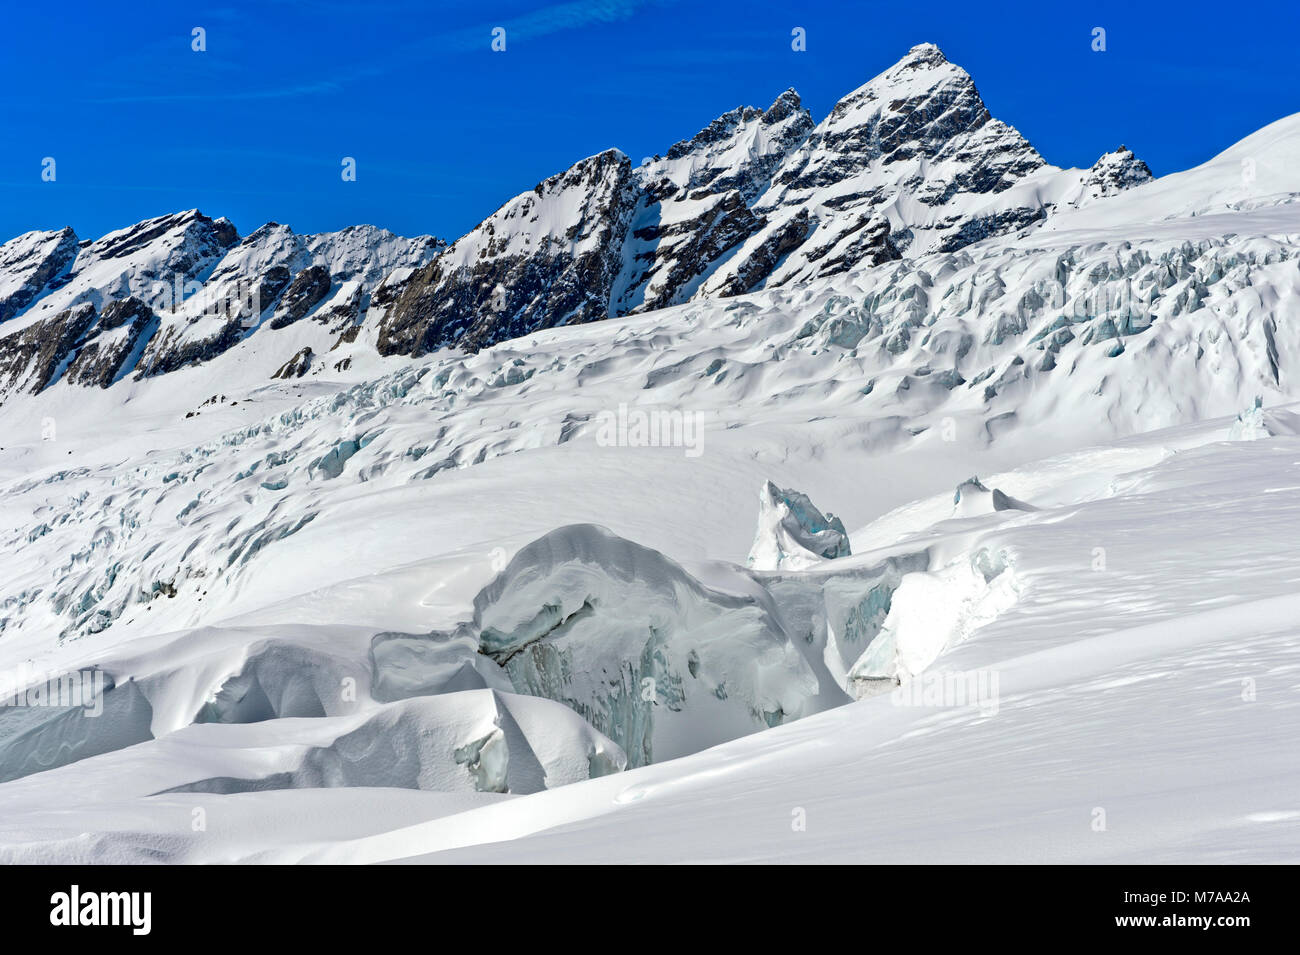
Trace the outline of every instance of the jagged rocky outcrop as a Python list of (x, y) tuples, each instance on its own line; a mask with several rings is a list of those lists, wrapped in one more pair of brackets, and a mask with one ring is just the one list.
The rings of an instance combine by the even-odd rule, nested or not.
[(60, 380), (79, 385), (107, 387), (129, 371), (159, 326), (157, 317), (147, 304), (133, 296), (108, 302), (101, 313), (88, 301), (30, 324), (14, 334), (0, 338), (0, 386), (6, 390), (24, 387), (35, 394)]
[(624, 250), (624, 266), (610, 302), (610, 313), (617, 315), (663, 307), (688, 299), (703, 280), (731, 249), (763, 227), (767, 221), (749, 207), (765, 191), (782, 160), (805, 139), (815, 124), (793, 90), (786, 90), (766, 111), (744, 106), (724, 114), (690, 140), (676, 143), (663, 158), (656, 157), (635, 171), (642, 190)]
[[(156, 308), (158, 303), (173, 301), (199, 288), (203, 275), (214, 266), (239, 239), (234, 227), (227, 219), (212, 219), (195, 209), (150, 219), (111, 233), (99, 239), (80, 243), (74, 259), (62, 271), (27, 307), (21, 316), (10, 319), (10, 327), (46, 318), (71, 307), (87, 302), (100, 309), (112, 300), (135, 296)], [(0, 325), (0, 336), (6, 332)]]
[[(371, 226), (354, 226), (336, 233), (300, 235), (281, 223), (268, 223), (241, 240), (230, 222), (190, 211), (154, 218), (94, 241), (80, 242), (72, 231), (30, 233), (0, 247), (0, 313), (11, 320), (0, 326), (0, 389), (40, 391), (60, 380), (74, 385), (106, 387), (125, 377), (152, 377), (215, 358), (264, 326), (271, 333), (310, 316), (323, 326), (321, 347), (355, 332), (368, 307), (370, 291), (391, 274), (423, 265), (443, 250), (445, 243), (428, 236), (406, 239)], [(304, 347), (296, 341), (281, 357), (282, 362)]]
[(263, 226), (241, 241), (216, 267), (200, 292), (175, 310), (141, 364), (143, 375), (157, 375), (217, 356), (263, 327), (274, 333), (311, 316), (336, 339), (363, 320), (372, 290), (393, 272), (422, 266), (443, 251), (445, 243), (427, 235), (410, 240), (371, 226), (354, 226), (336, 233), (301, 235), (274, 221)]
[(343, 283), (338, 289), (315, 309), (313, 320), (340, 334), (334, 346), (343, 341), (354, 340), (360, 328), (359, 324), (365, 307), (366, 296), (364, 287), (359, 281), (349, 281)]
[(741, 106), (716, 119), (690, 140), (680, 142), (671, 147), (663, 160), (655, 160), (638, 170), (644, 181), (665, 178), (694, 196), (702, 190), (713, 195), (735, 190), (746, 203), (751, 203), (767, 189), (774, 175), (789, 154), (805, 140), (816, 125), (794, 89), (787, 89), (765, 110)]
[(1070, 201), (1073, 206), (1082, 207), (1097, 199), (1116, 195), (1125, 190), (1149, 181), (1153, 178), (1150, 168), (1122, 144), (1117, 150), (1103, 154), (1081, 179), (1078, 197)]
[(641, 219), (645, 222), (632, 230), (632, 239), (642, 247), (629, 256), (632, 271), (613, 304), (614, 313), (622, 314), (674, 305), (687, 293), (692, 282), (705, 274), (710, 264), (735, 245), (754, 233), (764, 222), (744, 204), (741, 194), (733, 190), (717, 196), (708, 196), (696, 201), (672, 202), (647, 197)]
[(313, 265), (300, 271), (285, 291), (270, 323), (271, 328), (281, 328), (300, 320), (313, 308), (323, 300), (329, 292), (331, 284), (331, 276), (325, 266)]
[(59, 231), (26, 233), (0, 246), (0, 324), (21, 312), (48, 287), (63, 275), (76, 257), (80, 243), (72, 228), (65, 228)]
[(937, 47), (925, 43), (912, 49), (899, 63), (840, 101), (775, 174), (772, 186), (753, 206), (769, 222), (704, 287), (704, 291), (726, 294), (839, 273), (860, 264), (872, 264), (897, 258), (900, 250), (914, 254), (937, 249), (952, 250), (992, 234), (1008, 231), (1045, 216), (1041, 202), (1031, 195), (1002, 207), (995, 216), (981, 208), (1026, 178), (1050, 166), (1015, 129), (991, 117), (968, 73), (947, 61)]
[(273, 379), (289, 380), (302, 377), (310, 370), (314, 356), (312, 349), (306, 345), (272, 375)]
[(158, 317), (146, 303), (134, 296), (110, 302), (104, 307), (94, 331), (83, 341), (67, 370), (66, 377), (69, 383), (106, 388), (130, 371), (159, 326)]
[(95, 307), (88, 302), (58, 313), (50, 318), (31, 324), (14, 335), (0, 339), (0, 380), (10, 388), (30, 383), (30, 390), (34, 392), (42, 390), (55, 382), (66, 365), (66, 356), (82, 343), (97, 319)]
[(618, 150), (610, 150), (584, 160), (512, 200), (412, 277), (380, 327), (377, 345), (381, 354), (421, 354), (452, 343), (473, 349), (547, 327), (588, 322), (607, 317), (610, 290), (621, 266), (621, 248), (636, 200), (630, 160)]

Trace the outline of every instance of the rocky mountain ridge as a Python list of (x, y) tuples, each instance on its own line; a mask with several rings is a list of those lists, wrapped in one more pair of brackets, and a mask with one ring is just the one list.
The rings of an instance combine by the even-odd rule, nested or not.
[(1075, 207), (1149, 180), (1147, 166), (1122, 147), (1085, 172), (1051, 167), (1017, 131), (991, 116), (969, 75), (930, 44), (921, 44), (883, 73), (839, 101), (826, 118), (816, 123), (794, 90), (786, 90), (766, 109), (737, 107), (639, 167), (614, 148), (588, 158), (517, 196), (451, 245), (429, 236), (405, 239), (367, 225), (312, 237), (270, 222), (241, 239), (233, 224), (192, 210), (149, 220), (89, 242), (67, 230), (28, 233), (0, 246), (0, 391), (39, 391), (60, 382), (107, 387), (127, 377), (139, 380), (205, 363), (253, 335), (300, 375), (330, 367), (311, 358), (359, 342), (385, 356), (417, 356), (449, 345), (472, 351), (542, 329), (634, 314), (705, 297), (729, 297), (965, 246), (1042, 223), (1061, 202)]

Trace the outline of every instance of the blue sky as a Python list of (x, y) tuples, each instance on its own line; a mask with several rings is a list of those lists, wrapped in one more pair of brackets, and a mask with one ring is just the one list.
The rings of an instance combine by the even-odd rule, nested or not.
[[(815, 2), (620, 0), (530, 3), (263, 0), (255, 4), (134, 3), (129, 11), (79, 0), (68, 5), (10, 4), (0, 40), (0, 191), (0, 238), (67, 225), (88, 239), (153, 215), (193, 207), (232, 219), (242, 235), (271, 219), (310, 232), (369, 222), (406, 234), (430, 233), (455, 239), (509, 198), (583, 157), (615, 145), (637, 161), (692, 135), (715, 116), (739, 104), (766, 106), (784, 89), (794, 86), (818, 120), (844, 95), (892, 64), (917, 42), (932, 41), (972, 74), (992, 114), (1016, 126), (1053, 164), (1084, 167), (1123, 141), (1161, 174), (1198, 164), (1259, 127), (1300, 109), (1297, 4), (1255, 0), (1232, 10), (1189, 3), (1130, 4)], [(793, 52), (789, 36), (796, 25), (807, 30), (807, 51)], [(355, 183), (339, 176), (344, 156), (357, 159)], [(206, 29), (206, 53), (191, 50), (192, 28)], [(1092, 29), (1106, 28), (1107, 51), (1092, 52)], [(495, 26), (506, 28), (506, 52), (490, 50)], [(56, 181), (41, 181), (43, 157), (56, 159)]]

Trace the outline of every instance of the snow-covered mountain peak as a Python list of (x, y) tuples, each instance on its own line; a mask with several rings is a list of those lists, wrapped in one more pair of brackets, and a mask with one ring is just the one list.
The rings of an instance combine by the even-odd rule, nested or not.
[(855, 142), (855, 146), (875, 145), (874, 157), (887, 154), (891, 148), (911, 140), (935, 146), (961, 132), (983, 125), (991, 118), (969, 74), (963, 69), (947, 60), (936, 45), (923, 44), (916, 47), (891, 67), (839, 100), (819, 129), (823, 138), (833, 135), (833, 131), (865, 127), (872, 131), (876, 123), (881, 124), (880, 139)]
[(788, 88), (765, 110), (750, 106), (738, 107), (720, 116), (689, 140), (678, 142), (668, 150), (665, 158), (644, 165), (637, 170), (637, 176), (651, 194), (650, 203), (656, 202), (668, 195), (665, 180), (683, 192), (677, 199), (697, 199), (735, 189), (746, 204), (751, 203), (769, 187), (773, 175), (787, 155), (805, 139), (814, 127), (814, 122), (795, 91)]
[[(0, 676), (0, 861), (386, 861), (434, 850), (538, 860), (692, 861), (1042, 859), (1045, 844), (1067, 861), (1186, 860), (1189, 845), (1224, 860), (1269, 861), (1300, 856), (1290, 813), (1300, 774), (1276, 755), (1296, 731), (1297, 615), (1300, 399), (1300, 117), (1277, 123), (1194, 170), (1159, 180), (1124, 146), (1085, 169), (1056, 169), (987, 109), (969, 76), (925, 43), (814, 122), (791, 89), (766, 108), (735, 108), (639, 169), (616, 149), (585, 158), (513, 198), (451, 246), (366, 225), (309, 236), (272, 221), (240, 239), (230, 223), (188, 210), (83, 242), (70, 230), (28, 233), (0, 246), (0, 501)], [(102, 677), (95, 713), (36, 699), (46, 676)], [(1098, 836), (1087, 810), (1109, 810), (1116, 838)], [(194, 808), (221, 813), (220, 826), (192, 827)], [(1124, 733), (1158, 712), (1159, 732)]]
[(395, 269), (429, 261), (446, 247), (445, 241), (428, 234), (410, 238), (397, 235), (388, 230), (368, 224), (351, 226), (339, 231), (304, 236), (306, 247), (313, 260), (325, 266), (336, 281), (360, 281), (369, 291)]
[(937, 250), (953, 250), (983, 238), (1020, 228), (1046, 217), (1050, 203), (1038, 189), (1012, 190), (1051, 167), (1013, 127), (992, 118), (970, 76), (931, 43), (915, 47), (897, 63), (840, 100), (774, 174), (771, 187), (752, 205), (765, 224), (700, 287), (703, 294), (733, 295), (759, 288), (828, 276), (853, 268)]
[(147, 300), (156, 297), (159, 285), (182, 285), (199, 279), (239, 238), (234, 226), (225, 218), (211, 219), (196, 208), (149, 219), (81, 245), (67, 273), (53, 282), (53, 287), (9, 327), (21, 327), (86, 301), (99, 307), (114, 299), (136, 296)]
[(451, 245), (446, 254), (449, 267), (471, 267), (478, 261), (561, 249), (569, 254), (578, 255), (594, 250), (601, 240), (596, 229), (598, 216), (618, 200), (618, 193), (627, 189), (631, 175), (630, 159), (620, 150), (610, 149), (576, 162), (566, 170), (550, 177), (508, 202), (471, 233)]
[(6, 389), (40, 391), (61, 381), (79, 385), (107, 387), (129, 376), (150, 377), (208, 361), (241, 343), (266, 322), (274, 332), (313, 314), (312, 326), (265, 342), (272, 371), (294, 355), (304, 374), (314, 351), (326, 351), (343, 335), (354, 335), (373, 288), (395, 269), (419, 267), (441, 251), (444, 243), (431, 237), (403, 238), (372, 226), (354, 226), (336, 233), (304, 236), (279, 223), (269, 222), (241, 240), (232, 222), (191, 209), (150, 219), (92, 241), (80, 242), (72, 231), (28, 234), (0, 247), (0, 318), (9, 318), (0, 329), (0, 384)]
[(195, 208), (148, 219), (123, 229), (112, 232), (87, 245), (87, 253), (102, 259), (121, 258), (146, 249), (161, 238), (164, 245), (174, 245), (180, 238), (192, 238), (198, 240), (212, 239), (226, 247), (238, 240), (238, 234), (230, 220), (224, 217), (214, 219), (205, 215), (199, 209)]
[(1097, 199), (1111, 196), (1149, 181), (1153, 178), (1150, 168), (1130, 150), (1122, 144), (1117, 150), (1103, 154), (1082, 178), (1079, 196), (1071, 203), (1076, 207), (1082, 207)]
[(763, 122), (768, 125), (782, 121), (793, 114), (803, 109), (801, 98), (795, 89), (791, 87), (784, 91), (763, 114)]
[(931, 42), (923, 42), (910, 48), (907, 54), (898, 63), (895, 68), (911, 65), (917, 68), (938, 66), (949, 62), (946, 57), (938, 46)]
[(723, 114), (711, 122), (692, 138), (678, 142), (669, 149), (666, 155), (668, 160), (677, 160), (689, 154), (705, 151), (709, 147), (734, 140), (738, 131), (754, 124), (763, 127), (770, 127), (802, 114), (806, 121), (801, 124), (811, 129), (813, 124), (809, 115), (803, 107), (798, 93), (792, 88), (783, 92), (766, 110), (751, 106), (740, 106)]
[(477, 348), (545, 327), (593, 321), (608, 316), (609, 290), (622, 265), (621, 248), (637, 195), (631, 164), (625, 153), (613, 148), (582, 160), (513, 199), (410, 278), (378, 325), (377, 346), (381, 354), (419, 354), (453, 343)]

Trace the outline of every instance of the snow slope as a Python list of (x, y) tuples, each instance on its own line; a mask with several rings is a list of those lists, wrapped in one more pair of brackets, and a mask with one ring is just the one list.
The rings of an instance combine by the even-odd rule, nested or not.
[[(303, 772), (297, 761), (360, 722), (358, 718), (298, 716), (251, 724), (195, 724), (158, 739), (3, 784), (5, 857), (12, 860), (363, 861), (422, 858), (432, 861), (1295, 861), (1297, 850), (1294, 801), (1300, 766), (1286, 740), (1300, 727), (1300, 662), (1294, 589), (1300, 570), (1291, 538), (1300, 442), (1292, 435), (1231, 443), (1223, 420), (1077, 452), (997, 475), (990, 481), (1036, 501), (1039, 509), (951, 518), (951, 494), (912, 506), (909, 535), (864, 526), (861, 561), (926, 548), (941, 573), (981, 551), (1002, 554), (1016, 597), (981, 616), (959, 612), (979, 596), (965, 583), (930, 588), (925, 608), (960, 622), (930, 669), (904, 686), (677, 760), (519, 798), (482, 796), (470, 804), (416, 800), (401, 789), (368, 788), (364, 807), (340, 790), (216, 787), (210, 780)], [(899, 600), (884, 626), (906, 640), (921, 607)], [(269, 836), (268, 822), (293, 815), (293, 807), (312, 807), (288, 829)], [(190, 828), (196, 809), (224, 820), (209, 832)], [(402, 785), (388, 761), (368, 786)], [(460, 711), (433, 724), (454, 731)], [(555, 741), (560, 725), (548, 716), (545, 737)], [(415, 699), (454, 702), (463, 692)], [(167, 658), (152, 648), (140, 660)]]

